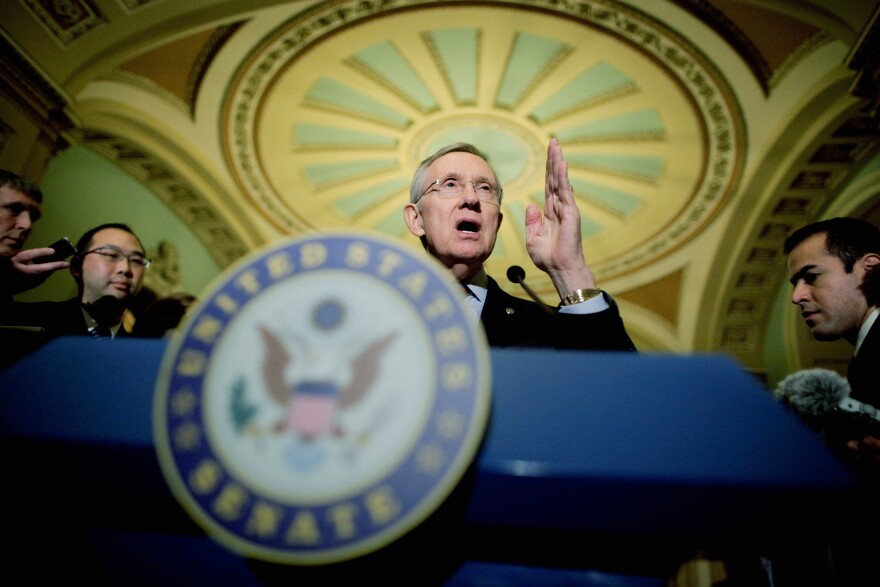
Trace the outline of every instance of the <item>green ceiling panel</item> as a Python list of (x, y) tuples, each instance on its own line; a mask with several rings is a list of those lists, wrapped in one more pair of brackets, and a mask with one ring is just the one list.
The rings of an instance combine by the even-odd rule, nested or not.
[(596, 235), (604, 230), (604, 226), (589, 217), (585, 214), (581, 214), (581, 233), (583, 237), (588, 237)]
[(515, 179), (521, 174), (527, 163), (528, 155), (516, 137), (506, 130), (477, 124), (467, 127), (453, 127), (444, 132), (438, 132), (428, 151), (433, 152), (456, 142), (467, 142), (477, 147), (487, 156), (490, 163), (495, 170), (502, 185)]
[(665, 159), (660, 157), (616, 154), (573, 154), (566, 157), (569, 162), (570, 166), (603, 171), (629, 177), (657, 180), (662, 175), (665, 165)]
[(627, 76), (612, 65), (605, 62), (599, 62), (594, 67), (580, 75), (567, 85), (556, 92), (533, 111), (529, 117), (542, 124), (552, 119), (585, 106), (623, 93), (636, 87), (635, 83)]
[(357, 53), (352, 61), (369, 72), (373, 76), (391, 87), (397, 94), (402, 96), (426, 113), (437, 110), (439, 105), (436, 99), (420, 77), (410, 64), (391, 42), (382, 42)]
[(398, 142), (396, 138), (372, 133), (354, 131), (347, 129), (325, 125), (302, 123), (295, 124), (294, 148), (301, 147), (367, 147), (371, 148), (380, 147), (392, 149), (397, 147)]
[(629, 138), (634, 139), (659, 138), (664, 135), (664, 128), (658, 112), (652, 108), (627, 113), (561, 129), (554, 134), (562, 141), (571, 142), (601, 140), (612, 138)]
[(577, 196), (619, 217), (625, 217), (635, 210), (642, 202), (642, 198), (635, 195), (617, 190), (595, 183), (572, 178), (571, 183)]
[[(345, 197), (334, 202), (333, 206), (350, 220), (369, 210), (376, 205), (387, 200), (392, 197), (396, 197), (408, 192), (409, 181), (405, 178), (398, 178), (380, 184)], [(400, 209), (408, 199), (401, 198)]]
[(378, 231), (392, 236), (405, 235), (415, 239), (409, 232), (404, 221), (402, 209), (396, 209), (374, 225), (373, 228)]
[(518, 33), (506, 66), (504, 77), (501, 83), (496, 100), (497, 107), (513, 109), (526, 93), (551, 69), (554, 63), (558, 61), (571, 49), (566, 45), (554, 40), (526, 33)]
[(304, 170), (311, 184), (317, 187), (336, 183), (381, 172), (398, 169), (397, 159), (381, 159), (370, 161), (346, 161), (335, 163), (306, 166)]
[(337, 81), (327, 78), (321, 78), (316, 82), (307, 95), (307, 99), (314, 105), (326, 107), (385, 123), (401, 129), (406, 128), (412, 121), (408, 117), (392, 108)]
[(448, 29), (427, 33), (424, 37), (433, 50), (435, 56), (456, 101), (459, 105), (476, 103), (477, 91), (477, 73), (479, 65), (479, 32), (475, 29)]

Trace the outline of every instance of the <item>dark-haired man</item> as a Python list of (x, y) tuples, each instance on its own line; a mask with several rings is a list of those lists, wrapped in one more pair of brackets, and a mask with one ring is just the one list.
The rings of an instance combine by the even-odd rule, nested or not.
[(65, 335), (87, 335), (97, 338), (109, 338), (129, 335), (122, 323), (123, 315), (128, 305), (141, 288), (145, 272), (150, 262), (138, 237), (126, 224), (111, 223), (98, 226), (86, 232), (76, 244), (77, 252), (70, 262), (70, 271), (79, 288), (77, 297), (58, 302), (15, 303), (11, 306), (8, 318), (18, 324), (43, 328), (48, 338)]
[[(880, 230), (870, 223), (859, 219), (840, 217), (813, 223), (796, 230), (785, 241), (784, 250), (788, 255), (789, 280), (793, 287), (791, 301), (800, 307), (803, 319), (817, 340), (829, 341), (843, 338), (854, 346), (854, 354), (848, 370), (848, 378), (851, 388), (850, 397), (864, 404), (863, 410), (880, 409), (880, 387), (877, 376), (877, 366), (880, 359), (880, 327), (878, 323), (878, 277), (880, 273)], [(833, 533), (829, 538), (828, 550), (821, 555), (823, 569), (831, 560), (834, 573), (833, 584), (841, 586), (879, 584), (875, 562), (876, 540), (871, 536), (866, 536), (863, 528), (874, 527), (873, 504), (869, 495), (869, 503), (860, 506), (850, 503), (841, 508), (841, 522), (852, 520), (854, 528)], [(830, 443), (832, 449), (842, 448), (836, 439), (839, 432), (850, 450), (842, 454), (868, 484), (871, 493), (880, 485), (880, 435), (865, 431), (859, 418), (847, 419)], [(801, 560), (796, 560), (795, 568), (812, 569)], [(822, 581), (818, 576), (808, 577), (801, 571), (804, 580)], [(859, 512), (850, 517), (849, 511)], [(806, 584), (799, 580), (793, 584)]]
[(552, 307), (508, 295), (485, 271), (482, 265), (492, 252), (502, 219), (501, 204), (503, 191), (497, 174), (484, 155), (473, 144), (457, 143), (441, 149), (421, 163), (412, 180), (409, 203), (404, 206), (404, 218), (410, 232), (421, 240), (426, 250), (448, 268), (456, 279), (469, 290), (468, 302), (479, 316), (491, 347), (521, 346), (572, 349), (635, 350), (613, 300), (597, 287), (595, 279), (584, 258), (580, 230), (580, 215), (568, 177), (568, 169), (557, 141), (552, 139), (547, 150), (544, 212), (535, 203), (528, 206), (525, 217), (526, 247), (534, 264), (549, 275), (560, 297), (560, 307)]
[[(786, 239), (783, 250), (788, 254), (789, 280), (793, 287), (791, 302), (800, 306), (803, 319), (817, 340), (831, 341), (843, 338), (854, 346), (854, 354), (848, 369), (847, 377), (851, 387), (850, 397), (880, 411), (880, 380), (877, 376), (877, 366), (880, 361), (880, 327), (877, 323), (880, 307), (878, 296), (878, 281), (880, 270), (880, 230), (871, 223), (858, 219), (841, 217), (817, 222), (798, 229)], [(870, 436), (862, 439), (852, 439), (848, 446), (880, 459), (880, 439)]]
[(880, 326), (874, 327), (879, 312), (876, 286), (880, 261), (880, 229), (865, 221), (851, 218), (835, 218), (807, 225), (792, 233), (785, 242), (784, 249), (789, 256), (789, 279), (793, 289), (791, 301), (800, 307), (805, 323), (817, 340), (830, 341), (842, 338), (854, 345), (854, 356), (848, 372), (852, 398), (880, 407), (880, 386), (876, 377), (876, 367), (880, 358)]

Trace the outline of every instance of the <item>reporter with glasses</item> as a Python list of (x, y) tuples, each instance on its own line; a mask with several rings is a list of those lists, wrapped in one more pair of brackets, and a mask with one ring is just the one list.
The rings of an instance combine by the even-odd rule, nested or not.
[(404, 218), (410, 232), (420, 239), (427, 252), (439, 260), (467, 290), (463, 294), (483, 325), (489, 345), (495, 347), (538, 347), (593, 350), (635, 350), (612, 298), (598, 287), (584, 257), (581, 241), (580, 215), (567, 174), (568, 169), (557, 141), (552, 139), (547, 150), (544, 212), (535, 203), (528, 206), (525, 216), (526, 247), (534, 264), (549, 275), (560, 297), (560, 305), (556, 307), (512, 296), (501, 289), (497, 282), (486, 274), (483, 264), (492, 253), (502, 218), (503, 189), (495, 171), (481, 152), (472, 144), (458, 143), (442, 148), (422, 162), (414, 174), (410, 191), (410, 202), (404, 206)]
[(151, 263), (140, 240), (129, 226), (119, 223), (101, 224), (86, 232), (76, 244), (76, 252), (70, 262), (70, 272), (77, 284), (78, 296), (69, 300), (27, 303), (15, 302), (7, 310), (6, 322), (42, 328), (46, 339), (62, 336), (79, 335), (107, 339), (132, 335), (123, 324), (123, 314), (141, 288), (145, 273)]

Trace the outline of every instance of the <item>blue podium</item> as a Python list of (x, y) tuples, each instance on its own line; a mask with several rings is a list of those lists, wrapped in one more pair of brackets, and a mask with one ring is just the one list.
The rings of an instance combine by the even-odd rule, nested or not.
[(749, 374), (727, 357), (517, 350), (492, 350), (493, 405), (487, 433), (474, 465), (445, 504), (427, 521), (397, 543), (365, 558), (329, 568), (288, 568), (244, 559), (204, 536), (170, 494), (160, 471), (153, 445), (151, 415), (155, 381), (166, 343), (161, 340), (120, 339), (109, 343), (59, 338), (0, 372), (0, 437), (5, 464), (3, 486), (7, 540), (15, 544), (5, 566), (35, 579), (88, 577), (98, 584), (185, 584), (258, 585), (348, 577), (406, 578), (414, 585), (664, 585), (678, 566), (702, 548), (747, 558), (772, 550), (778, 543), (818, 542), (835, 523), (837, 503), (857, 504), (866, 497), (859, 483), (822, 443)]

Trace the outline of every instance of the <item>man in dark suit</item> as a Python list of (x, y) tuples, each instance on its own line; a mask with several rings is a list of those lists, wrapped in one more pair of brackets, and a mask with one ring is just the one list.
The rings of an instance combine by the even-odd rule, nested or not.
[(77, 251), (70, 263), (70, 272), (77, 284), (78, 290), (77, 297), (58, 302), (13, 303), (6, 313), (6, 319), (17, 324), (40, 327), (44, 329), (47, 338), (65, 335), (87, 335), (97, 338), (110, 338), (130, 335), (121, 321), (128, 305), (141, 288), (145, 272), (150, 263), (143, 246), (134, 232), (125, 224), (111, 223), (98, 226), (88, 231), (81, 237), (76, 246)]
[[(878, 281), (880, 270), (880, 230), (869, 222), (851, 218), (834, 218), (807, 225), (797, 230), (788, 237), (783, 248), (788, 255), (789, 279), (793, 287), (791, 302), (800, 307), (805, 322), (817, 340), (830, 341), (843, 338), (854, 346), (854, 354), (849, 367), (847, 377), (851, 387), (850, 398), (880, 410), (880, 384), (877, 375), (877, 366), (880, 361), (880, 326), (876, 323), (880, 311), (878, 303)], [(870, 436), (862, 439), (853, 439), (848, 443), (849, 448), (871, 455), (880, 460), (880, 438)]]
[[(880, 272), (880, 230), (869, 222), (851, 218), (832, 218), (799, 228), (785, 240), (784, 250), (788, 256), (789, 280), (793, 287), (791, 302), (799, 306), (805, 323), (817, 340), (830, 341), (843, 338), (855, 347), (847, 376), (851, 389), (849, 396), (860, 412), (871, 412), (880, 408), (880, 387), (876, 373), (880, 354), (880, 327), (878, 323), (878, 279)], [(872, 496), (880, 485), (880, 433), (875, 432), (879, 423), (863, 416), (847, 415), (834, 428), (828, 439), (830, 448), (842, 457), (867, 485), (867, 503), (848, 502), (841, 510), (838, 527), (831, 528), (825, 548), (819, 559), (823, 565), (833, 567), (833, 583), (840, 586), (878, 584), (875, 561), (877, 542), (873, 537), (865, 535), (864, 528), (874, 527), (877, 522)], [(816, 570), (803, 555), (811, 551), (803, 551), (791, 561), (781, 560), (774, 562), (774, 575), (785, 585), (786, 564), (794, 564), (797, 576), (809, 580), (803, 570)], [(802, 579), (791, 584), (805, 584)]]
[(427, 251), (447, 267), (456, 279), (468, 289), (468, 302), (482, 321), (490, 345), (497, 347), (523, 346), (575, 349), (635, 350), (613, 300), (597, 286), (595, 279), (584, 258), (581, 241), (580, 215), (568, 177), (567, 165), (557, 141), (553, 139), (548, 146), (544, 214), (535, 203), (527, 207), (525, 221), (527, 250), (534, 264), (549, 275), (560, 297), (560, 307), (552, 307), (508, 295), (485, 271), (482, 265), (492, 252), (503, 215), (500, 209), (503, 191), (496, 173), (483, 154), (473, 144), (457, 143), (439, 150), (420, 164), (411, 182), (410, 201), (404, 208), (404, 218), (411, 233), (420, 238)]

